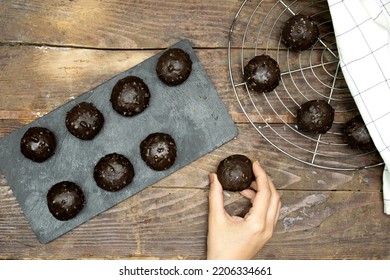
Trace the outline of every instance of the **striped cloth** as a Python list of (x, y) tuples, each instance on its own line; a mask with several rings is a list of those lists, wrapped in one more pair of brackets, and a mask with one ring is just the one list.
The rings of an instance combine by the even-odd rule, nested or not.
[(384, 212), (390, 216), (390, 128), (390, 48), (389, 44), (390, 36), (390, 0), (328, 0), (335, 33), (342, 71), (348, 86), (378, 151), (381, 155), (385, 164), (383, 180)]

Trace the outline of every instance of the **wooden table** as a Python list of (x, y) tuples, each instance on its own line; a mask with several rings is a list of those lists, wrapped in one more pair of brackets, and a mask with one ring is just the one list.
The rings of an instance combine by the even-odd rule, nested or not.
[[(190, 39), (201, 62), (238, 127), (238, 137), (171, 175), (48, 244), (39, 244), (3, 175), (0, 178), (0, 259), (204, 259), (206, 254), (209, 172), (214, 172), (219, 161), (233, 153), (245, 154), (252, 159), (258, 159), (272, 178), (282, 196), (283, 206), (273, 238), (256, 257), (260, 259), (390, 259), (390, 217), (383, 214), (382, 179), (383, 166), (355, 171), (341, 171), (312, 167), (284, 155), (265, 141), (248, 121), (234, 96), (228, 73), (227, 52), (228, 34), (233, 19), (242, 1), (174, 0), (170, 1), (74, 0), (49, 1), (37, 0), (0, 1), (0, 137), (5, 135), (45, 114), (182, 39)], [(225, 196), (227, 210), (232, 214), (244, 214), (250, 204), (238, 194), (230, 193)], [(265, 1), (265, 7), (274, 1)]]

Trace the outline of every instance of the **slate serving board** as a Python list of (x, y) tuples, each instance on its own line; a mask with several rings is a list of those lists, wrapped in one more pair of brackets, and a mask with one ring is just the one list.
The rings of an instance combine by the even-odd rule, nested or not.
[[(149, 186), (234, 138), (238, 133), (235, 125), (193, 50), (190, 41), (184, 40), (172, 46), (187, 51), (193, 62), (192, 71), (189, 77), (183, 84), (173, 87), (166, 86), (156, 76), (155, 67), (160, 53), (131, 68), (38, 119), (0, 139), (0, 169), (4, 174), (34, 232), (41, 243), (47, 243), (53, 240), (88, 220)], [(133, 117), (123, 117), (112, 109), (110, 100), (111, 91), (116, 82), (127, 75), (139, 76), (148, 85), (151, 95), (149, 107), (141, 113)], [(131, 184), (118, 192), (108, 192), (97, 187), (93, 177), (93, 169), (98, 160), (105, 155), (114, 152), (125, 155), (133, 163), (135, 176)], [(86, 197), (86, 205), (78, 216), (68, 221), (59, 221), (52, 216), (47, 207), (46, 196), (48, 189), (56, 183), (64, 180), (73, 181), (81, 187)], [(173, 166), (165, 171), (154, 171), (147, 166), (140, 157), (139, 145), (142, 140), (154, 132), (168, 133), (174, 138), (177, 146), (177, 157)], [(80, 140), (69, 133), (65, 125), (65, 114), (74, 106), (83, 101), (91, 102), (104, 114), (105, 122), (99, 134), (91, 141)], [(33, 126), (42, 126), (52, 130), (58, 140), (55, 155), (43, 163), (36, 163), (24, 157), (20, 151), (20, 139), (28, 128)]]

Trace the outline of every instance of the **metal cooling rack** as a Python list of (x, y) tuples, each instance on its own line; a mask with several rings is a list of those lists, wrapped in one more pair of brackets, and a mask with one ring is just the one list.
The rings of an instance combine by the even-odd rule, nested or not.
[[(241, 5), (232, 23), (229, 34), (228, 49), (228, 62), (230, 78), (234, 93), (243, 112), (256, 131), (273, 146), (278, 150), (296, 160), (317, 167), (335, 170), (355, 170), (377, 166), (383, 163), (377, 151), (363, 152), (350, 148), (345, 142), (343, 135), (343, 124), (358, 113), (355, 103), (349, 91), (341, 72), (335, 38), (327, 0), (311, 1), (294, 1), (280, 0), (270, 4), (270, 1), (252, 1), (246, 0)], [(278, 87), (272, 92), (261, 94), (249, 90), (243, 78), (244, 67), (251, 58), (260, 54), (268, 54), (278, 62), (281, 69), (281, 81)], [(310, 16), (319, 24), (320, 36), (317, 42), (311, 49), (301, 52), (288, 51), (281, 41), (281, 31), (287, 19), (299, 12)], [(328, 101), (335, 110), (335, 120), (331, 129), (323, 135), (310, 135), (298, 131), (295, 122), (296, 112), (300, 104), (313, 99), (322, 99)]]

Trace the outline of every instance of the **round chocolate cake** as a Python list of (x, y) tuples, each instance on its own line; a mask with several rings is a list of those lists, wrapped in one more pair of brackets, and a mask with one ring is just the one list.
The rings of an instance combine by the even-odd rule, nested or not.
[(275, 89), (279, 84), (281, 78), (280, 69), (278, 63), (274, 59), (267, 55), (260, 55), (252, 58), (244, 68), (244, 78), (249, 88), (260, 93), (269, 92)]
[(318, 39), (319, 35), (319, 31), (317, 23), (308, 16), (301, 14), (297, 14), (286, 21), (282, 31), (281, 40), (288, 48), (294, 51), (302, 51), (308, 49), (315, 44)]
[(150, 92), (148, 87), (141, 78), (134, 76), (128, 76), (124, 78), (119, 80), (113, 88), (110, 100), (112, 104), (113, 109), (123, 116), (134, 116), (142, 112), (148, 107), (150, 98)]
[(345, 138), (346, 136), (346, 141), (350, 147), (360, 150), (365, 151), (371, 151), (375, 149), (375, 146), (365, 124), (360, 114), (350, 120), (345, 124), (344, 132)]
[(77, 216), (78, 214), (83, 208), (86, 202), (85, 197), (80, 187), (74, 183), (67, 181), (63, 181), (52, 186), (49, 190), (47, 194), (47, 203), (49, 210), (54, 217), (59, 220), (64, 221), (71, 219)]
[(140, 150), (141, 156), (144, 161), (150, 168), (154, 170), (159, 171), (165, 170), (169, 168), (174, 164), (176, 157), (176, 145), (174, 139), (170, 135), (162, 133), (153, 133), (143, 140), (140, 145)]
[(65, 123), (68, 130), (71, 134), (80, 139), (85, 140), (90, 140), (94, 138), (100, 131), (103, 126), (104, 122), (104, 118), (101, 112), (91, 103), (81, 102), (75, 106), (69, 111), (67, 112), (66, 117)]
[(252, 163), (250, 159), (243, 155), (236, 154), (228, 157), (221, 161), (218, 166), (217, 171), (218, 180), (219, 180), (224, 190), (231, 191), (241, 191), (249, 187), (254, 178), (252, 167)]
[(327, 132), (331, 127), (333, 123), (334, 117), (334, 111), (333, 107), (323, 100), (311, 100), (301, 105), (301, 106), (297, 111), (297, 124), (298, 130), (309, 133), (318, 134), (323, 134)]
[(54, 134), (49, 129), (42, 127), (30, 127), (25, 133), (21, 139), (20, 145), (21, 153), (27, 158), (35, 162), (43, 162), (49, 158), (54, 154), (56, 147), (56, 139)]
[(181, 49), (177, 48), (171, 48), (164, 52), (159, 58), (156, 67), (156, 72), (159, 79), (166, 84), (170, 86), (175, 86), (180, 84), (184, 82), (189, 76), (192, 70), (192, 61), (188, 53)]
[(96, 165), (94, 169), (94, 178), (98, 186), (103, 189), (107, 191), (114, 192), (118, 191), (122, 189), (131, 183), (135, 175), (132, 163), (125, 156), (116, 153), (112, 153), (102, 157)]

